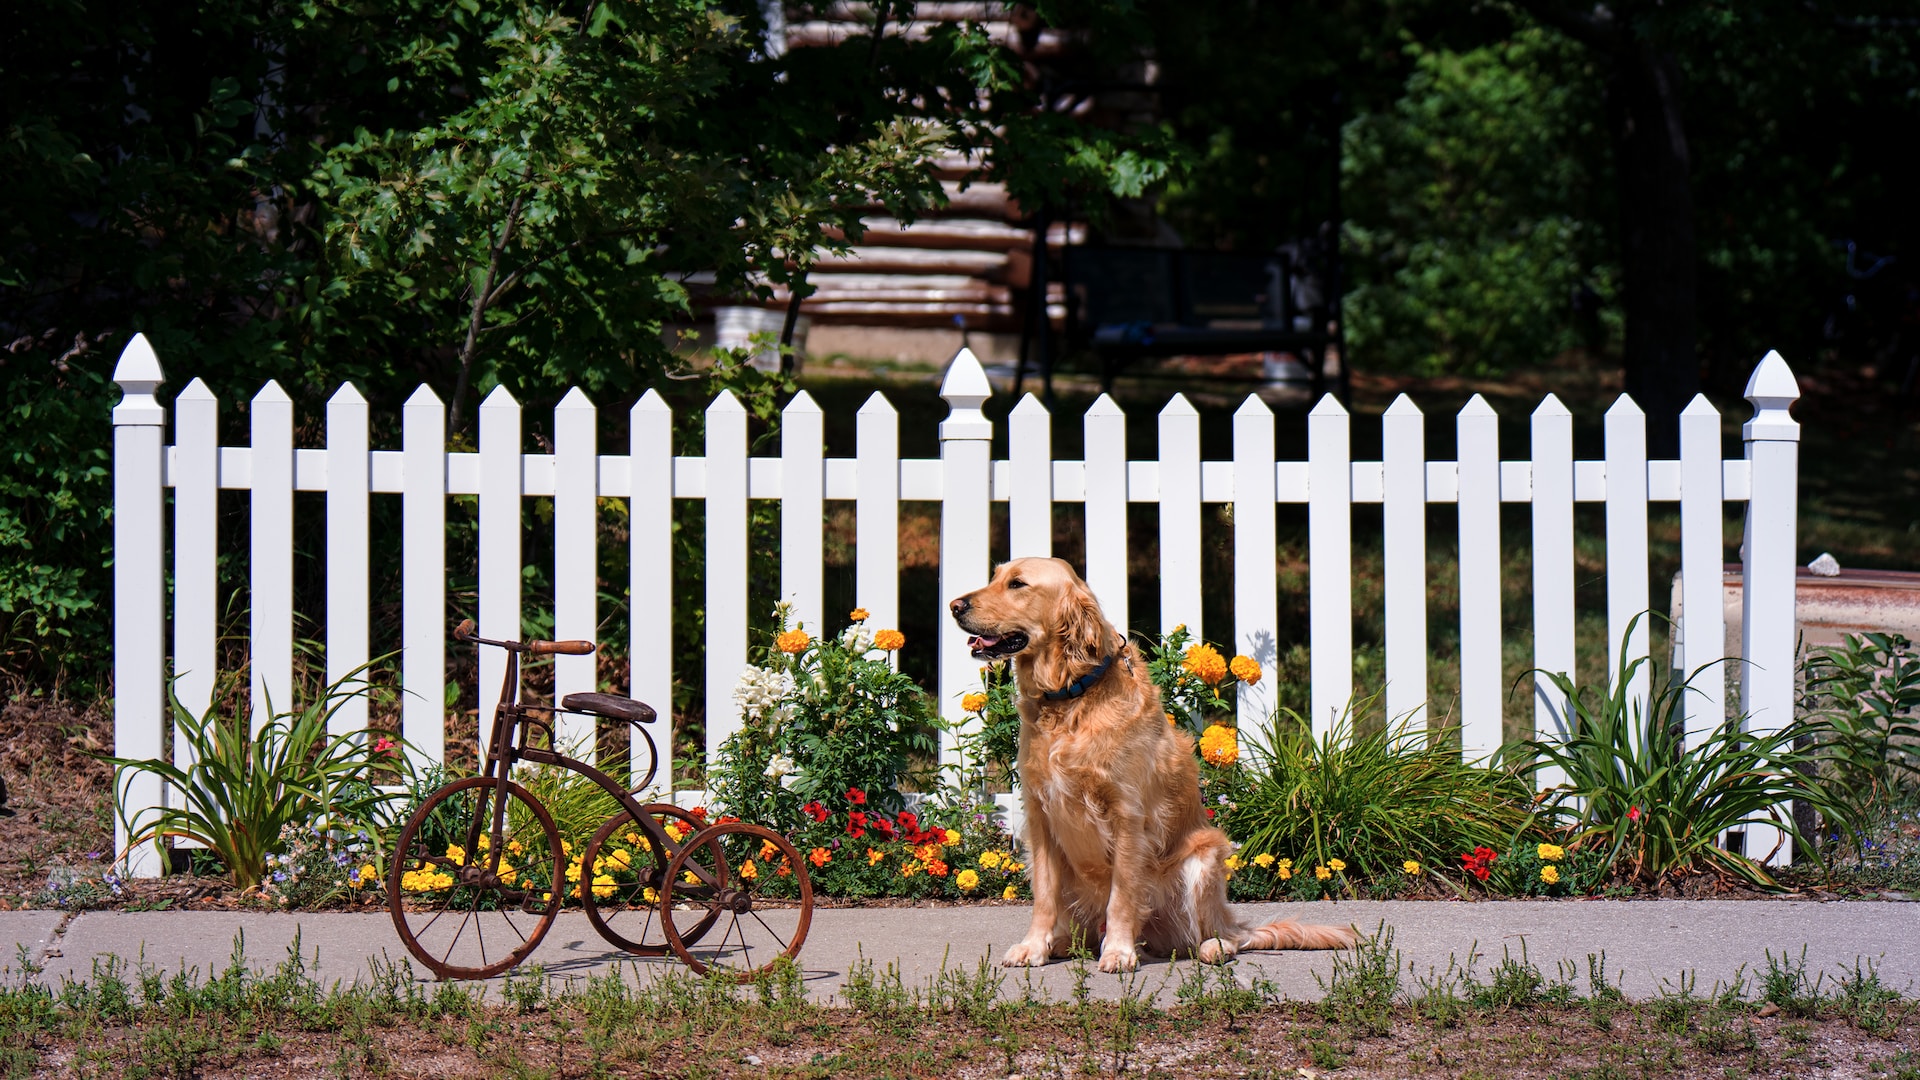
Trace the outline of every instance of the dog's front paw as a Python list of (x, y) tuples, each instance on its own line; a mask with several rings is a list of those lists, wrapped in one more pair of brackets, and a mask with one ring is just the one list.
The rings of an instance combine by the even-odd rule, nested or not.
[(1134, 971), (1139, 965), (1137, 950), (1131, 945), (1110, 945), (1102, 952), (1099, 967), (1102, 972), (1111, 973)]
[(1197, 949), (1197, 958), (1202, 964), (1222, 964), (1233, 958), (1238, 950), (1234, 943), (1224, 938), (1214, 937), (1202, 942)]
[(1042, 967), (1049, 961), (1049, 948), (1046, 942), (1024, 941), (1007, 949), (1001, 962), (1003, 967)]

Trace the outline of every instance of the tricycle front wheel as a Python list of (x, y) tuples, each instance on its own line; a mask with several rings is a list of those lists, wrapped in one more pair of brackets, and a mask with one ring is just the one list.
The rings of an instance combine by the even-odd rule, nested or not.
[[(660, 891), (662, 927), (670, 949), (697, 974), (721, 971), (745, 983), (771, 971), (781, 960), (797, 957), (809, 930), (814, 898), (804, 859), (786, 838), (771, 830), (739, 821), (710, 826), (671, 857)], [(692, 924), (705, 927), (698, 939), (681, 931)]]
[[(700, 842), (693, 838), (704, 827), (702, 822), (686, 811), (670, 804), (654, 803), (641, 807), (658, 834), (636, 824), (630, 812), (624, 810), (608, 820), (590, 841), (583, 856), (584, 864), (593, 868), (594, 886), (582, 893), (583, 909), (597, 932), (612, 945), (637, 956), (664, 956), (671, 950), (662, 925), (660, 891), (670, 859), (686, 845)], [(686, 942), (696, 942), (719, 919), (719, 912), (706, 908), (684, 910), (678, 929)], [(724, 877), (724, 858), (717, 847), (701, 860), (702, 865), (719, 868)]]

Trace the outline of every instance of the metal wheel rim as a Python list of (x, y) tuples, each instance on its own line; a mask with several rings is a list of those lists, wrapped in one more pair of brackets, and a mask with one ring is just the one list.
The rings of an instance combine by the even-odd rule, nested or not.
[[(645, 883), (621, 883), (612, 899), (618, 899), (625, 892), (624, 906), (612, 915), (602, 914), (603, 900), (596, 898), (592, 888), (583, 890), (582, 903), (589, 921), (604, 940), (618, 948), (638, 956), (653, 957), (666, 955), (672, 950), (662, 929), (658, 944), (647, 941), (648, 934), (661, 910), (658, 903), (634, 902)], [(678, 807), (662, 803), (653, 803), (641, 807), (648, 815), (669, 817), (691, 826), (688, 841), (673, 849), (652, 852), (661, 871), (679, 850), (691, 846), (691, 840), (704, 828), (697, 818)], [(604, 823), (590, 841), (583, 856), (583, 866), (597, 866), (602, 846), (623, 828), (637, 828), (629, 811), (624, 810)], [(632, 940), (612, 927), (611, 922), (620, 914), (639, 914), (645, 914), (638, 941)], [(719, 912), (710, 912), (708, 918), (682, 932), (683, 940), (690, 944), (698, 941), (719, 917)], [(654, 839), (642, 830), (641, 835), (651, 850)]]
[[(736, 927), (742, 927), (739, 939), (746, 966), (735, 969), (732, 965), (710, 963), (692, 950), (694, 943), (679, 936), (671, 919), (663, 918), (664, 929), (675, 955), (697, 974), (705, 975), (716, 966), (727, 968), (739, 982), (750, 982), (767, 973), (780, 958), (796, 958), (809, 932), (812, 908), (812, 887), (800, 854), (786, 838), (764, 827), (737, 822), (714, 826), (701, 835), (713, 843), (735, 834), (774, 844), (791, 867), (798, 895), (792, 900), (770, 898), (747, 913), (750, 918), (758, 911), (796, 911), (797, 923), (790, 935), (782, 935), (767, 924), (763, 916), (755, 921), (782, 946), (778, 951), (763, 950), (764, 961), (755, 965), (754, 948), (746, 942), (744, 926), (738, 913), (722, 909), (721, 914), (734, 916), (732, 924), (723, 924), (720, 938), (707, 951), (723, 956)], [(660, 893), (663, 912), (674, 902), (674, 889), (680, 882), (687, 857), (708, 845), (688, 846), (676, 853), (670, 864)], [(702, 897), (688, 902), (711, 905), (722, 902)], [(737, 879), (741, 873), (736, 868), (731, 875)]]

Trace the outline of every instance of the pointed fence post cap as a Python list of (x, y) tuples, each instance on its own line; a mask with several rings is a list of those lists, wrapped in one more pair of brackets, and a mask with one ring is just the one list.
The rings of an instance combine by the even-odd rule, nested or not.
[(1481, 394), (1475, 393), (1462, 408), (1458, 414), (1459, 418), (1471, 418), (1494, 417), (1498, 415), (1488, 401)]
[(1749, 380), (1744, 396), (1754, 407), (1754, 415), (1743, 426), (1743, 438), (1747, 441), (1799, 441), (1799, 424), (1791, 417), (1790, 408), (1800, 395), (1797, 379), (1783, 357), (1776, 351), (1770, 351), (1756, 367)]
[(1418, 417), (1424, 415), (1415, 402), (1406, 393), (1400, 393), (1384, 412), (1383, 416), (1394, 417), (1411, 416)]
[(799, 390), (782, 411), (784, 415), (819, 414), (823, 411), (817, 403), (806, 390)]
[(1183, 393), (1176, 392), (1161, 412), (1161, 417), (1196, 417), (1200, 415)]
[(1554, 393), (1548, 393), (1534, 411), (1533, 416), (1538, 417), (1547, 417), (1570, 416), (1570, 411), (1562, 401)]
[(410, 409), (421, 408), (440, 410), (444, 403), (429, 385), (422, 383), (404, 404), (404, 408)]
[(480, 404), (483, 409), (516, 408), (520, 405), (504, 384), (500, 384), (493, 389)]
[(875, 390), (857, 411), (857, 415), (888, 416), (896, 416), (897, 412), (883, 392)]
[(345, 382), (329, 400), (329, 404), (352, 405), (366, 405), (365, 399), (351, 382)]
[(991, 440), (993, 427), (983, 414), (982, 407), (992, 394), (992, 388), (980, 363), (971, 350), (963, 346), (949, 365), (940, 389), (940, 395), (950, 406), (950, 416), (940, 424), (939, 435), (941, 441), (960, 440)]
[(1012, 411), (1011, 415), (1023, 418), (1033, 416), (1046, 417), (1050, 415), (1044, 404), (1031, 392), (1023, 393), (1021, 398)]
[(1345, 417), (1349, 416), (1348, 410), (1343, 407), (1337, 397), (1331, 393), (1326, 393), (1321, 399), (1309, 412), (1309, 417), (1325, 417), (1332, 416)]
[(588, 396), (577, 386), (570, 388), (568, 392), (556, 405), (556, 410), (595, 410), (595, 406)]
[(166, 419), (165, 409), (153, 396), (166, 377), (150, 343), (142, 333), (136, 333), (124, 348), (117, 362), (112, 378), (123, 390), (123, 398), (113, 411), (112, 418), (114, 426), (164, 426)]

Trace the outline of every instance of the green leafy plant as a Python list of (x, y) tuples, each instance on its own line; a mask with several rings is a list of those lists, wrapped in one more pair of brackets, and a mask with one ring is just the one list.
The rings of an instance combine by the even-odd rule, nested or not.
[[(1812, 851), (1787, 805), (1801, 799), (1850, 835), (1856, 833), (1854, 810), (1813, 776), (1827, 725), (1800, 719), (1775, 732), (1747, 732), (1737, 716), (1698, 734), (1689, 748), (1680, 709), (1691, 684), (1674, 684), (1652, 691), (1644, 708), (1628, 693), (1637, 672), (1650, 661), (1643, 657), (1627, 660), (1625, 649), (1610, 690), (1600, 694), (1558, 673), (1542, 673), (1568, 697), (1573, 715), (1572, 734), (1565, 740), (1528, 741), (1536, 763), (1557, 765), (1566, 779), (1546, 792), (1550, 807), (1572, 820), (1570, 847), (1603, 851), (1608, 868), (1639, 884), (1653, 884), (1668, 876), (1708, 871), (1765, 889), (1777, 886), (1758, 859), (1718, 846), (1726, 831), (1762, 824), (1774, 825), (1803, 849)], [(1719, 671), (1708, 668), (1703, 677), (1720, 678)]]
[(729, 813), (780, 829), (801, 824), (801, 807), (805, 802), (838, 798), (854, 788), (867, 793), (876, 811), (893, 812), (904, 804), (897, 786), (912, 775), (913, 758), (934, 753), (941, 722), (927, 696), (910, 677), (892, 668), (884, 655), (905, 644), (897, 631), (868, 629), (864, 610), (855, 611), (851, 625), (837, 637), (815, 639), (801, 627), (787, 628), (788, 609), (784, 603), (775, 610), (776, 634), (759, 665), (745, 671), (733, 694), (743, 711), (743, 728), (724, 743), (709, 773), (709, 785)]
[(1230, 718), (1236, 709), (1231, 691), (1240, 683), (1257, 684), (1262, 674), (1259, 662), (1240, 654), (1228, 659), (1216, 647), (1194, 638), (1182, 623), (1157, 643), (1147, 646), (1148, 674), (1160, 692), (1162, 705), (1172, 721), (1198, 734), (1214, 720)]
[[(362, 667), (325, 688), (304, 708), (273, 714), (252, 731), (245, 715), (220, 715), (221, 703), (235, 696), (217, 691), (209, 708), (197, 717), (168, 689), (174, 724), (194, 757), (184, 767), (163, 760), (105, 757), (115, 768), (116, 809), (129, 832), (129, 846), (178, 838), (200, 843), (219, 859), (238, 888), (258, 887), (267, 872), (269, 856), (282, 853), (284, 827), (350, 825), (377, 837), (385, 809), (404, 795), (381, 790), (368, 781), (378, 773), (411, 771), (404, 754), (391, 741), (378, 750), (368, 732), (328, 735), (328, 721), (346, 701), (365, 693)], [(154, 808), (130, 817), (117, 799), (131, 773), (154, 773), (178, 792), (179, 804)]]
[(1282, 709), (1269, 736), (1251, 735), (1243, 767), (1251, 776), (1236, 803), (1216, 818), (1253, 858), (1265, 854), (1294, 860), (1293, 881), (1309, 878), (1312, 867), (1342, 861), (1350, 878), (1369, 878), (1403, 874), (1407, 860), (1434, 867), (1451, 864), (1461, 852), (1483, 845), (1502, 849), (1535, 825), (1531, 789), (1518, 769), (1464, 764), (1457, 750), (1428, 743), (1426, 732), (1403, 723), (1370, 733), (1354, 734), (1350, 719), (1368, 703), (1353, 703), (1325, 736), (1315, 739), (1299, 714)]
[(1864, 816), (1881, 817), (1892, 801), (1920, 775), (1920, 656), (1909, 639), (1895, 633), (1848, 634), (1841, 644), (1811, 652), (1805, 664), (1806, 683), (1801, 711), (1824, 722), (1820, 775), (1835, 798), (1850, 802)]

